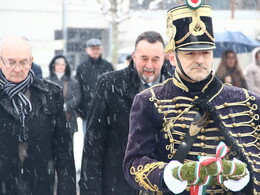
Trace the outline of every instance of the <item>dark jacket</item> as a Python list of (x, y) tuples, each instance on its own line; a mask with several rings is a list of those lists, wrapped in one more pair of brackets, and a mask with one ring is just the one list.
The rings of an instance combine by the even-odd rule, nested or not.
[(66, 127), (66, 121), (65, 114), (63, 110), (63, 101), (61, 88), (49, 82), (35, 78), (34, 82), (30, 87), (30, 99), (32, 106), (32, 111), (26, 116), (25, 123), (29, 130), (29, 134), (27, 154), (23, 165), (20, 163), (18, 147), (18, 134), (17, 130), (20, 124), (19, 117), (12, 108), (10, 99), (4, 91), (0, 88), (0, 176), (0, 194), (9, 195), (49, 195), (53, 194), (53, 190), (55, 174), (55, 170), (57, 171), (58, 181), (58, 195), (75, 195), (75, 170), (72, 146), (72, 141), (69, 135), (68, 129)]
[[(187, 160), (198, 161), (198, 156), (216, 156), (216, 148), (220, 141), (224, 141), (230, 148), (230, 152), (226, 155), (230, 160), (235, 157), (247, 164), (247, 167), (250, 172), (251, 180), (243, 192), (251, 195), (260, 193), (260, 188), (259, 184), (260, 178), (259, 172), (260, 168), (259, 162), (260, 158), (259, 153), (259, 133), (255, 133), (260, 126), (259, 114), (260, 98), (257, 94), (252, 93), (243, 89), (222, 84), (216, 77), (201, 87), (206, 91), (193, 91), (198, 83), (193, 84), (192, 88), (188, 88), (179, 78), (176, 77), (164, 82), (164, 84), (153, 87), (136, 95), (133, 104), (130, 115), (130, 124), (128, 142), (124, 162), (124, 173), (127, 180), (132, 186), (138, 189), (144, 189), (143, 187), (151, 191), (156, 191), (169, 192), (163, 181), (163, 175), (164, 167), (172, 160), (178, 158), (174, 156), (182, 140), (186, 140), (184, 135), (192, 131), (191, 124), (197, 114), (199, 109), (209, 113), (209, 117), (203, 128), (199, 129), (198, 135), (195, 140), (185, 159)], [(207, 187), (207, 194), (241, 194), (240, 192), (236, 193), (227, 192), (223, 187), (219, 185)], [(185, 190), (181, 194), (185, 195), (190, 193)], [(183, 147), (187, 146), (187, 143), (182, 143)]]
[[(99, 78), (97, 86), (90, 110), (88, 120), (87, 134), (85, 137), (81, 171), (81, 178), (79, 182), (81, 195), (133, 195), (138, 192), (125, 181), (122, 169), (122, 164), (126, 147), (129, 127), (129, 114), (134, 97), (139, 91), (140, 80), (135, 69), (134, 69), (132, 62), (128, 67), (122, 70), (112, 72), (104, 74)], [(163, 65), (161, 78), (168, 78), (170, 76)]]
[[(77, 108), (80, 101), (81, 95), (80, 88), (78, 80), (77, 80), (71, 76), (71, 69), (69, 64), (65, 57), (61, 55), (59, 55), (54, 57), (51, 61), (49, 65), (49, 76), (47, 79), (52, 81), (57, 84), (63, 88), (64, 106), (68, 123), (67, 126), (70, 130), (71, 135), (72, 135), (78, 130), (77, 121)], [(54, 71), (55, 60), (58, 58), (63, 58), (65, 61), (67, 65), (66, 64), (65, 74), (61, 77), (60, 81)]]
[(101, 57), (96, 60), (95, 60), (91, 58), (87, 55), (85, 60), (77, 67), (76, 76), (80, 84), (81, 94), (82, 96), (79, 107), (79, 113), (82, 118), (82, 119), (86, 119), (87, 117), (90, 105), (94, 92), (98, 77), (103, 73), (110, 71), (113, 71), (113, 68), (111, 64), (107, 61), (101, 58)]
[(42, 70), (40, 65), (36, 64), (33, 62), (31, 66), (32, 71), (34, 72), (35, 76), (41, 79), (43, 78), (42, 75)]

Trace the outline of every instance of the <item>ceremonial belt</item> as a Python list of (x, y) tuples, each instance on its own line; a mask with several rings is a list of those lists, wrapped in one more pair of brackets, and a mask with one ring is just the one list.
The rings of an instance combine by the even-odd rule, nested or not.
[(209, 115), (208, 112), (204, 112), (200, 109), (196, 114), (193, 121), (190, 126), (189, 132), (186, 133), (184, 138), (178, 147), (176, 152), (174, 156), (173, 155), (173, 160), (177, 160), (182, 163), (183, 163), (187, 155), (196, 139), (198, 135), (202, 128), (204, 128), (207, 124), (208, 119)]

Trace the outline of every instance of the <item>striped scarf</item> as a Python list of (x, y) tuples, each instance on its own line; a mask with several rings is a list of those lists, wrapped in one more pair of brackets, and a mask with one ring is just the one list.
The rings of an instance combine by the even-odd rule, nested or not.
[(26, 79), (19, 83), (13, 83), (7, 80), (6, 79), (1, 70), (0, 73), (0, 86), (9, 97), (11, 101), (13, 108), (20, 118), (20, 126), (18, 138), (19, 142), (27, 142), (28, 140), (28, 133), (27, 129), (25, 125), (25, 118), (28, 113), (32, 110), (32, 106), (30, 101), (24, 94), (25, 92), (30, 86), (33, 83), (35, 76), (31, 69)]

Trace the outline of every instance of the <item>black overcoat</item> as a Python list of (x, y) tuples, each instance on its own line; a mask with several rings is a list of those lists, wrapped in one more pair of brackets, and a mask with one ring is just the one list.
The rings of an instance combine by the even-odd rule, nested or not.
[[(129, 128), (129, 114), (134, 97), (139, 91), (140, 80), (135, 69), (132, 62), (128, 67), (122, 70), (112, 72), (102, 75), (98, 81), (97, 86), (90, 110), (90, 115), (88, 119), (89, 125), (88, 123), (87, 134), (85, 138), (81, 172), (81, 178), (79, 183), (81, 195), (92, 195), (96, 194), (103, 195), (132, 195), (137, 193), (126, 181), (123, 174), (122, 164), (126, 147)], [(163, 65), (161, 78), (168, 78), (171, 76)]]
[(19, 156), (18, 143), (19, 116), (12, 110), (10, 99), (4, 91), (0, 88), (0, 176), (0, 194), (9, 195), (49, 195), (53, 194), (53, 190), (55, 174), (55, 170), (57, 171), (58, 181), (58, 195), (76, 195), (75, 184), (75, 170), (72, 146), (72, 141), (70, 137), (68, 129), (66, 129), (66, 121), (65, 114), (63, 110), (63, 101), (61, 88), (49, 82), (35, 78), (34, 82), (29, 89), (31, 94), (30, 99), (32, 106), (32, 110), (26, 117), (25, 123), (28, 128), (28, 144), (27, 155), (22, 166)]
[(95, 60), (91, 58), (87, 55), (85, 59), (77, 68), (76, 74), (76, 78), (78, 79), (80, 85), (81, 95), (82, 95), (81, 100), (79, 106), (79, 113), (82, 118), (82, 119), (86, 119), (87, 117), (91, 101), (94, 94), (94, 90), (96, 86), (97, 82), (99, 76), (104, 73), (109, 71), (113, 71), (113, 69), (112, 64), (111, 64), (107, 61), (101, 58), (101, 57), (96, 60)]

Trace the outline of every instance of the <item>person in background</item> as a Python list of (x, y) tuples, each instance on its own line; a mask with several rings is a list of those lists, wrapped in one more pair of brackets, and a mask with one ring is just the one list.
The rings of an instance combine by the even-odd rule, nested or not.
[(233, 85), (234, 86), (243, 88), (247, 89), (248, 88), (245, 77), (241, 68), (239, 64), (237, 54), (232, 50), (227, 50), (223, 52), (220, 63), (217, 69), (215, 74), (218, 76), (221, 81), (225, 83), (229, 83)]
[[(241, 194), (260, 195), (260, 189), (260, 163), (260, 142), (259, 137), (260, 129), (260, 109), (260, 96), (245, 89), (224, 84), (212, 73), (213, 67), (213, 49), (215, 49), (214, 37), (211, 14), (211, 7), (207, 5), (201, 5), (201, 1), (187, 1), (187, 5), (171, 8), (167, 14), (167, 30), (168, 44), (164, 52), (169, 53), (169, 61), (176, 66), (173, 78), (169, 79), (162, 83), (141, 92), (135, 96), (130, 113), (128, 142), (123, 163), (123, 168), (126, 180), (137, 189), (147, 190), (149, 194), (164, 195), (180, 194), (184, 195), (195, 194), (219, 195), (224, 194)], [(245, 163), (243, 172), (238, 174), (236, 179), (225, 177), (234, 172), (231, 166), (227, 174), (222, 171), (228, 169), (228, 165), (221, 164), (221, 159), (228, 159), (233, 163), (239, 161)], [(216, 162), (215, 167), (201, 173), (202, 166), (206, 165), (206, 157), (207, 163)], [(211, 181), (215, 181), (213, 185), (206, 185)], [(217, 179), (212, 175), (218, 175)]]
[(75, 132), (78, 131), (77, 120), (77, 108), (80, 101), (81, 95), (79, 84), (77, 80), (71, 76), (71, 68), (67, 59), (62, 55), (56, 55), (51, 61), (49, 65), (49, 77), (47, 78), (57, 84), (63, 88), (64, 106), (64, 107), (66, 114), (67, 122), (68, 122), (67, 126), (70, 130), (70, 132), (72, 139)]
[(92, 100), (98, 77), (103, 73), (110, 71), (113, 71), (113, 68), (111, 63), (110, 63), (106, 60), (102, 58), (102, 53), (103, 49), (101, 40), (93, 38), (94, 39), (90, 39), (86, 42), (86, 46), (85, 50), (86, 54), (85, 60), (77, 67), (76, 73), (76, 77), (78, 80), (80, 85), (81, 95), (81, 100), (78, 108), (79, 110), (79, 114), (83, 121), (83, 134), (85, 135), (86, 131), (86, 127), (87, 121), (86, 121), (88, 114), (91, 101)]
[(129, 113), (135, 95), (139, 92), (150, 86), (158, 84), (171, 76), (165, 66), (163, 66), (164, 58), (164, 41), (159, 33), (152, 31), (147, 31), (138, 36), (135, 43), (135, 49), (132, 55), (132, 59), (127, 67), (121, 70), (102, 74), (98, 81), (97, 86), (90, 109), (87, 128), (87, 133), (85, 137), (81, 171), (81, 177), (79, 182), (80, 192), (81, 195), (132, 195), (137, 194), (137, 190), (133, 189), (125, 180), (123, 174), (122, 165), (129, 129)]
[(126, 60), (125, 63), (127, 67), (129, 65), (132, 58), (132, 55), (128, 55), (126, 56)]
[(76, 178), (74, 160), (72, 146), (72, 142), (66, 123), (66, 117), (63, 108), (63, 102), (62, 89), (57, 85), (42, 79), (36, 77), (31, 69), (31, 65), (33, 61), (30, 42), (22, 37), (7, 37), (0, 42), (0, 142), (0, 194), (13, 195), (51, 195), (54, 191), (54, 184), (55, 172), (57, 172), (58, 182), (57, 195), (76, 195)]
[(256, 48), (252, 51), (252, 59), (253, 63), (248, 66), (247, 69), (246, 74), (246, 78), (248, 85), (249, 89), (254, 92), (258, 94), (260, 94), (260, 47)]
[(129, 65), (132, 57), (132, 55), (127, 55), (125, 60), (124, 63), (121, 63), (117, 65), (116, 70), (120, 70), (123, 69)]
[(33, 62), (31, 68), (37, 78), (38, 77), (40, 79), (44, 78), (42, 76), (42, 71), (41, 66)]

